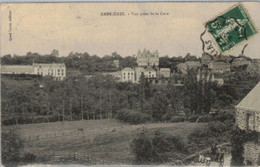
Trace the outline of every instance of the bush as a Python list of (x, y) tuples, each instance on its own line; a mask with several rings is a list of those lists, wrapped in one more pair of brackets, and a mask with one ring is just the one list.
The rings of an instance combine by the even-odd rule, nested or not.
[(25, 154), (22, 159), (23, 159), (23, 162), (28, 163), (34, 162), (36, 159), (36, 155), (35, 155), (32, 153), (25, 153)]
[(208, 122), (216, 120), (211, 116), (209, 115), (202, 115), (204, 116), (200, 116), (198, 120), (199, 123)]
[(139, 163), (160, 163), (170, 161), (174, 159), (180, 159), (187, 155), (188, 153), (188, 148), (186, 144), (184, 143), (180, 137), (168, 135), (159, 131), (157, 131), (153, 134), (149, 134), (146, 130), (142, 130), (133, 141), (131, 146), (133, 151), (136, 156), (136, 161)]
[(8, 166), (11, 164), (17, 163), (20, 159), (21, 158), (20, 155), (22, 151), (23, 147), (23, 141), (18, 130), (15, 128), (10, 128), (12, 129), (7, 129), (3, 130), (2, 128), (1, 145), (1, 151), (2, 163), (7, 166)]
[(171, 118), (171, 122), (184, 122), (185, 121), (185, 117), (181, 116), (175, 116)]
[(133, 124), (138, 124), (147, 122), (152, 120), (151, 116), (147, 114), (135, 111), (128, 109), (123, 109), (119, 111), (117, 115), (117, 119), (119, 119), (119, 120)]
[(164, 114), (162, 117), (162, 118), (163, 121), (167, 121), (171, 120), (172, 116), (173, 115), (168, 114)]
[(219, 121), (216, 121), (208, 123), (208, 127), (211, 132), (214, 133), (219, 134), (217, 133), (222, 133), (226, 131), (228, 127), (225, 127), (227, 126), (223, 123)]
[(192, 115), (188, 117), (188, 121), (191, 122), (196, 122), (196, 120), (197, 120), (199, 116), (195, 115)]

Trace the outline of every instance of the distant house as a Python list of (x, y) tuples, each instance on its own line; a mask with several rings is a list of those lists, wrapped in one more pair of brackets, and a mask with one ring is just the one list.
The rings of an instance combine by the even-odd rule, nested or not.
[(139, 49), (137, 55), (137, 62), (139, 67), (155, 66), (158, 67), (159, 65), (159, 54), (157, 50), (155, 52), (151, 52), (148, 50), (144, 49), (142, 53)]
[(230, 72), (231, 68), (231, 67), (230, 63), (228, 63), (224, 61), (213, 61), (209, 63), (208, 66), (213, 72), (213, 73), (222, 74), (228, 72)]
[(33, 71), (33, 67), (30, 65), (1, 65), (1, 74), (34, 74)]
[(104, 72), (101, 74), (105, 75), (109, 75), (114, 77), (116, 81), (121, 81), (122, 76), (121, 71), (118, 71), (114, 72)]
[(156, 72), (153, 68), (149, 67), (145, 68), (143, 72), (144, 72), (145, 79), (146, 78), (156, 78)]
[(234, 67), (237, 67), (245, 65), (249, 65), (251, 62), (249, 58), (240, 57), (238, 58), (234, 58), (231, 64), (233, 68)]
[(63, 80), (66, 76), (66, 67), (64, 63), (58, 63), (60, 64), (54, 63), (47, 64), (43, 63), (33, 63), (32, 67), (33, 69), (33, 74), (35, 74), (45, 76), (51, 76), (53, 77), (57, 80)]
[(186, 61), (185, 64), (187, 65), (187, 69), (198, 69), (201, 65), (202, 64), (198, 61)]
[[(260, 81), (248, 94), (236, 107), (236, 125), (241, 129), (247, 131), (256, 131), (258, 134), (258, 139), (260, 139), (260, 87)], [(259, 166), (260, 164), (260, 140), (256, 141), (258, 142), (252, 141), (248, 141), (243, 145), (244, 149), (243, 155), (245, 159), (246, 165), (251, 166)]]
[(120, 64), (119, 60), (114, 60), (113, 63), (118, 70), (120, 66)]
[(135, 78), (135, 72), (132, 68), (128, 67), (125, 67), (121, 72), (122, 83), (123, 82), (130, 82), (134, 83), (136, 81)]
[(188, 70), (191, 69), (197, 70), (201, 65), (202, 64), (198, 61), (186, 61), (185, 63), (181, 63), (177, 65), (178, 72), (179, 70), (180, 72), (185, 74), (185, 72), (186, 74)]
[(160, 75), (166, 78), (169, 78), (171, 76), (170, 69), (171, 68), (160, 68), (159, 73)]

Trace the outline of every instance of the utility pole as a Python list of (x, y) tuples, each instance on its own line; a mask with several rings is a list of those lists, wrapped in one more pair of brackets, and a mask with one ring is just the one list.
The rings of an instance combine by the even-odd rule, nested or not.
[(70, 98), (70, 119), (72, 122), (72, 102)]
[(64, 116), (65, 110), (65, 103), (63, 99), (63, 114), (62, 112), (63, 116), (63, 121), (64, 123), (65, 114)]
[(83, 121), (83, 109), (84, 111), (83, 106), (83, 96), (81, 94), (81, 118)]
[(100, 119), (102, 119), (101, 108), (101, 89), (99, 89), (99, 111)]

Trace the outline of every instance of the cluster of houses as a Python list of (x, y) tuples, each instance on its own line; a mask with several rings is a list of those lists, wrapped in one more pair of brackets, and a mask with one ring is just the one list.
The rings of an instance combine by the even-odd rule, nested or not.
[(52, 63), (48, 64), (42, 63), (34, 63), (31, 65), (2, 65), (1, 68), (1, 74), (11, 75), (16, 74), (22, 74), (34, 76), (51, 76), (56, 80), (64, 80), (62, 79), (66, 78), (66, 67), (64, 63)]

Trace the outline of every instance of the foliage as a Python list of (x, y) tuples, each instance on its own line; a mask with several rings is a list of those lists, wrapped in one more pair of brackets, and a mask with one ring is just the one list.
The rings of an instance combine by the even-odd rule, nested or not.
[(22, 156), (22, 161), (26, 163), (31, 163), (35, 161), (37, 157), (36, 156), (35, 154), (31, 153), (25, 153), (23, 157)]
[(13, 164), (19, 162), (23, 148), (24, 144), (19, 132), (17, 128), (16, 130), (16, 127), (13, 127), (9, 129), (2, 129), (1, 146), (1, 151), (2, 162), (3, 164), (9, 166), (7, 165)]
[(231, 148), (232, 146), (231, 154), (232, 158), (231, 159), (231, 165), (234, 166), (244, 166), (244, 159), (243, 155), (244, 149), (243, 144), (249, 141), (256, 142), (257, 142), (258, 138), (258, 135), (256, 131), (248, 131), (242, 130), (237, 127), (236, 127), (232, 130), (231, 135)]
[(133, 124), (138, 124), (147, 122), (152, 120), (151, 116), (147, 114), (132, 110), (128, 109), (123, 109), (118, 111), (117, 119)]
[(181, 122), (185, 121), (185, 117), (181, 116), (175, 116), (171, 118), (171, 122)]
[(214, 120), (214, 118), (212, 116), (208, 115), (203, 115), (199, 117), (197, 122), (202, 122), (200, 123), (205, 122), (210, 122)]
[(173, 136), (163, 133), (159, 131), (156, 131), (151, 134), (148, 133), (147, 130), (143, 129), (132, 142), (131, 147), (136, 157), (136, 161), (139, 163), (145, 163), (143, 164), (152, 163), (160, 163), (170, 161), (173, 159), (180, 159), (183, 155), (187, 155), (188, 154), (188, 150), (187, 145), (183, 142), (181, 138), (177, 136)]
[(196, 130), (188, 136), (188, 140), (189, 150), (192, 152), (200, 151), (209, 147), (213, 145), (211, 144), (219, 144), (230, 141), (230, 137), (232, 126), (227, 127), (228, 123), (227, 125), (226, 122), (215, 121), (213, 122), (208, 123), (207, 127), (202, 129), (198, 129)]

